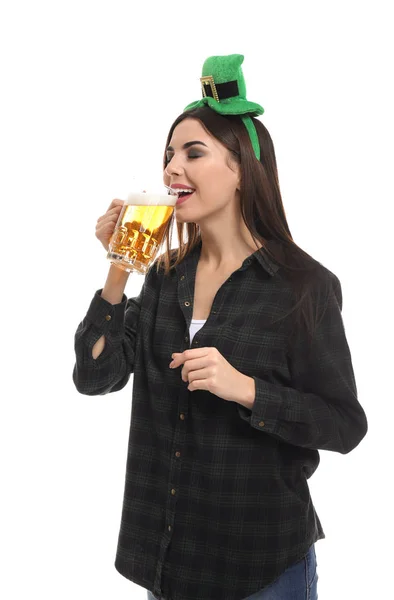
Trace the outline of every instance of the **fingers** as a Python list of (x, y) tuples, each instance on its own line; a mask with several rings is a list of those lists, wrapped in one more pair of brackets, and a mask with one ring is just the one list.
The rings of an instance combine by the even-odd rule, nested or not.
[(113, 208), (119, 206), (123, 206), (124, 202), (123, 200), (117, 199), (113, 199), (107, 210), (107, 212)]
[(186, 373), (182, 373), (182, 379), (183, 381), (191, 383), (196, 380), (202, 380), (210, 378), (214, 375), (214, 373), (211, 368), (202, 368), (204, 369), (196, 370)]
[(114, 220), (116, 221), (122, 209), (122, 206), (119, 206), (108, 210), (104, 215), (100, 216), (97, 220), (97, 222)]
[(111, 203), (105, 214), (101, 216), (97, 219), (96, 226), (96, 230), (95, 234), (106, 250), (108, 250), (109, 244), (110, 239), (113, 233), (120, 214), (124, 205), (124, 200), (114, 199)]
[(213, 365), (212, 361), (207, 360), (203, 358), (200, 358), (191, 360), (185, 362), (181, 371), (182, 380), (186, 381), (188, 378), (190, 373), (197, 371), (200, 373), (206, 369), (210, 369)]

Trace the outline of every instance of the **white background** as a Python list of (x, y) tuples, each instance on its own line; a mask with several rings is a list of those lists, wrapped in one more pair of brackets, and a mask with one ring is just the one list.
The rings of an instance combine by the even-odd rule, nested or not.
[[(96, 289), (103, 286), (108, 268), (105, 252), (95, 236), (95, 225), (114, 197), (126, 198), (133, 174), (147, 173), (147, 178), (160, 179), (162, 154), (168, 128), (185, 106), (200, 97), (199, 79), (204, 59), (213, 54), (244, 53), (244, 71), (249, 99), (264, 105), (263, 121), (274, 140), (284, 205), (294, 241), (341, 278), (344, 303), (343, 315), (361, 402), (369, 419), (369, 433), (359, 446), (347, 456), (321, 451), (321, 465), (310, 481), (312, 497), (327, 537), (316, 544), (320, 600), (387, 598), (392, 594), (392, 446), (393, 405), (392, 364), (392, 243), (393, 159), (392, 26), (388, 2), (279, 2), (195, 2), (47, 1), (10, 1), (0, 4), (1, 95), (1, 192), (3, 249), (1, 254), (2, 380), (0, 432), (1, 454), (1, 565), (0, 592), (2, 599), (145, 599), (146, 591), (120, 575), (113, 566), (121, 514), (131, 403), (132, 378), (121, 392), (101, 397), (86, 397), (77, 393), (72, 382), (74, 332), (85, 314)], [(137, 295), (143, 280), (131, 277), (125, 294)]]

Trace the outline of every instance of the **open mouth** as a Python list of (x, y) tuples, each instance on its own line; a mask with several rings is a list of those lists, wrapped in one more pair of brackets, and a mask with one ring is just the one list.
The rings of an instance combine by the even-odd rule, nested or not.
[(195, 190), (177, 190), (178, 196), (178, 200), (176, 204), (178, 205), (186, 200), (193, 194)]

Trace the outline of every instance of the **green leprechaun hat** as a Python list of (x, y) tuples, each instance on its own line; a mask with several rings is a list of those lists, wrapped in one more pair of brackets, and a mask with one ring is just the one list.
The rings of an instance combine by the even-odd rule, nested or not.
[(246, 97), (246, 85), (241, 66), (245, 56), (238, 54), (223, 56), (212, 56), (206, 59), (203, 65), (201, 81), (203, 98), (186, 106), (185, 111), (206, 105), (218, 113), (224, 115), (240, 115), (248, 131), (257, 160), (260, 160), (260, 148), (255, 128), (250, 116), (257, 116), (264, 113), (264, 109), (261, 105), (249, 101)]

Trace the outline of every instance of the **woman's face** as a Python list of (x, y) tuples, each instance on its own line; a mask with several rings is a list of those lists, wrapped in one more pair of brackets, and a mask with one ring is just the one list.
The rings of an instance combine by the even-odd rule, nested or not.
[(186, 118), (175, 127), (167, 151), (167, 165), (163, 176), (165, 185), (170, 186), (177, 184), (192, 188), (195, 190), (184, 202), (176, 206), (176, 218), (178, 222), (191, 222), (200, 223), (206, 218), (217, 214), (236, 199), (239, 195), (239, 165), (231, 160), (229, 151), (215, 138), (210, 135), (198, 120), (190, 118)]

